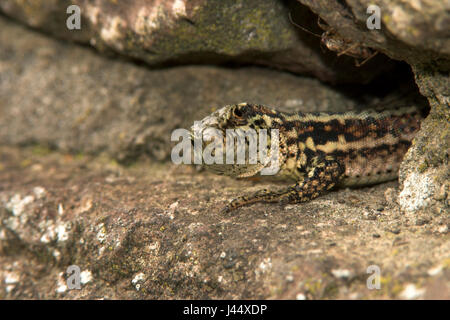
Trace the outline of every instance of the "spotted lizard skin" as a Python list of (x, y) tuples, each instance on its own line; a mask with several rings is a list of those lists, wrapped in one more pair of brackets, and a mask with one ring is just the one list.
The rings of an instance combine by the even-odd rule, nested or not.
[[(399, 166), (415, 135), (420, 128), (422, 117), (421, 110), (415, 106), (398, 108), (394, 110), (365, 110), (361, 112), (354, 111), (343, 113), (284, 113), (264, 106), (244, 103), (224, 107), (199, 122), (196, 129), (202, 130), (208, 126), (223, 131), (224, 146), (226, 142), (225, 129), (253, 129), (257, 132), (261, 129), (279, 129), (279, 152), (278, 156), (280, 169), (276, 176), (285, 179), (293, 180), (293, 184), (280, 190), (263, 189), (253, 194), (241, 196), (231, 201), (221, 212), (227, 212), (257, 202), (299, 203), (312, 200), (335, 186), (358, 186), (374, 184), (395, 179), (398, 175)], [(205, 166), (217, 174), (239, 177), (254, 176), (264, 168), (263, 164), (247, 164), (215, 164)]]

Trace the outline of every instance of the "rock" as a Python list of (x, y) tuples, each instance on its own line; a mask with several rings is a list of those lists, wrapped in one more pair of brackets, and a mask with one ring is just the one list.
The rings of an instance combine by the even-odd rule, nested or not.
[(399, 198), (400, 205), (404, 211), (412, 213), (421, 210), (433, 211), (433, 207), (442, 205), (448, 213), (449, 209), (449, 194), (450, 168), (449, 164), (450, 152), (450, 96), (449, 75), (433, 69), (431, 65), (425, 66), (414, 66), (417, 83), (422, 94), (427, 97), (431, 107), (430, 115), (422, 122), (420, 131), (415, 138), (412, 146), (406, 154), (399, 173), (399, 179), (402, 189)]
[[(64, 1), (53, 1), (41, 0), (30, 3), (16, 0), (0, 1), (0, 9), (6, 14), (34, 27), (68, 40), (73, 40), (91, 45), (104, 53), (115, 52), (128, 57), (141, 60), (151, 65), (193, 63), (222, 63), (226, 62), (262, 64), (303, 74), (313, 75), (322, 80), (332, 82), (367, 82), (383, 71), (392, 70), (393, 64), (385, 57), (376, 58), (380, 65), (374, 63), (364, 68), (356, 68), (352, 58), (340, 58), (338, 64), (336, 54), (329, 52), (323, 52), (319, 45), (319, 40), (297, 28), (288, 20), (291, 11), (298, 21), (315, 23), (316, 19), (308, 9), (292, 1), (285, 3), (275, 0), (207, 1), (203, 0), (187, 1), (183, 0), (117, 1), (101, 0), (93, 2), (88, 0)], [(66, 23), (68, 6), (73, 4), (78, 5), (81, 13), (81, 30), (67, 30)]]
[(345, 269), (332, 269), (331, 272), (333, 276), (339, 279), (343, 279), (348, 280), (352, 278), (353, 276), (353, 274), (351, 270)]
[[(286, 210), (275, 204), (257, 204), (228, 215), (219, 214), (219, 209), (232, 197), (251, 187), (252, 183), (198, 172), (192, 167), (141, 161), (132, 166), (120, 166), (103, 157), (75, 156), (53, 152), (38, 155), (33, 148), (1, 147), (0, 160), (4, 168), (0, 173), (0, 299), (280, 299), (340, 299), (420, 298), (424, 290), (435, 298), (449, 297), (445, 285), (433, 290), (436, 279), (443, 285), (450, 282), (449, 262), (450, 246), (447, 233), (431, 232), (441, 227), (437, 218), (422, 226), (408, 225), (409, 215), (395, 215), (400, 209), (396, 204), (385, 208), (383, 218), (374, 222), (364, 218), (359, 208), (348, 202), (338, 203), (345, 191), (334, 191), (314, 201), (299, 205), (296, 210)], [(395, 186), (394, 182), (369, 188), (351, 190), (363, 207), (383, 198), (386, 189)], [(367, 283), (373, 275), (373, 265), (377, 266), (381, 277), (380, 290), (368, 290)], [(401, 246), (387, 229), (396, 223), (402, 225)], [(71, 276), (69, 267), (79, 269), (80, 290), (74, 289)], [(35, 197), (36, 186), (45, 192), (45, 197)], [(420, 288), (411, 288), (410, 283), (420, 283)], [(20, 210), (10, 204), (21, 202)], [(111, 174), (117, 178), (113, 183), (108, 180)], [(58, 204), (65, 208), (63, 214), (59, 213)], [(176, 206), (172, 216), (165, 213)], [(337, 223), (338, 217), (350, 223)], [(383, 236), (374, 239), (374, 231)], [(330, 248), (330, 238), (337, 244)], [(439, 271), (429, 270), (439, 266)]]
[[(83, 28), (78, 32), (64, 29), (68, 1), (35, 1), (1, 0), (1, 11), (39, 30), (96, 47), (103, 55), (77, 45), (56, 41), (0, 17), (0, 267), (0, 299), (54, 298), (157, 299), (258, 299), (402, 298), (448, 298), (450, 244), (448, 240), (449, 150), (449, 58), (448, 15), (443, 1), (380, 1), (382, 29), (370, 31), (365, 28), (367, 1), (301, 1), (347, 41), (381, 52), (361, 68), (354, 67), (354, 58), (320, 48), (320, 40), (289, 22), (288, 12), (296, 23), (316, 33), (322, 33), (313, 14), (304, 6), (278, 1), (145, 1), (75, 1), (82, 9)], [(403, 64), (394, 63), (385, 56), (409, 63), (421, 94), (428, 99), (431, 109), (400, 170), (400, 190), (396, 181), (363, 189), (333, 191), (311, 202), (283, 207), (271, 204), (257, 204), (230, 215), (220, 215), (217, 210), (230, 199), (256, 186), (251, 182), (218, 177), (184, 166), (178, 167), (168, 162), (157, 163), (150, 160), (168, 160), (171, 151), (170, 134), (175, 128), (186, 127), (223, 105), (245, 101), (270, 105), (286, 111), (340, 111), (386, 103), (388, 94), (406, 89), (409, 95), (417, 90)], [(310, 75), (332, 83), (354, 83), (349, 87), (328, 87), (317, 80), (252, 66), (229, 68), (210, 65), (179, 66), (191, 62), (213, 64), (225, 63), (263, 65)], [(377, 266), (383, 280), (379, 291), (367, 289), (368, 266)], [(79, 267), (81, 290), (72, 290), (68, 280), (68, 267)], [(386, 201), (382, 214), (372, 215), (366, 210)], [(414, 103), (398, 94), (400, 104)], [(430, 266), (439, 266), (439, 273), (430, 272)], [(369, 86), (355, 85), (375, 79)], [(118, 59), (112, 52), (131, 59)], [(116, 161), (133, 163), (125, 167)]]
[(425, 290), (423, 289), (419, 289), (413, 284), (408, 284), (405, 288), (400, 294), (400, 297), (403, 299), (412, 300), (417, 299), (423, 296), (425, 292)]
[(449, 4), (440, 0), (418, 1), (385, 0), (377, 1), (376, 5), (380, 10), (380, 28), (371, 29), (367, 28), (367, 20), (373, 14), (367, 12), (372, 2), (368, 0), (339, 1), (319, 0), (298, 0), (303, 4), (307, 6), (318, 15), (343, 38), (380, 51), (394, 59), (406, 61), (410, 64), (433, 62), (437, 63), (443, 68), (449, 66), (450, 50), (450, 40), (449, 33), (450, 27)]
[[(87, 43), (104, 52), (112, 51), (154, 65), (190, 63), (221, 63), (225, 62), (263, 64), (303, 74), (310, 74), (322, 80), (332, 82), (367, 82), (383, 72), (395, 71), (389, 61), (379, 55), (364, 68), (354, 68), (351, 57), (335, 57), (342, 50), (321, 52), (319, 40), (303, 29), (321, 34), (325, 31), (318, 27), (315, 18), (307, 8), (320, 16), (326, 29), (332, 31), (327, 37), (337, 36), (362, 48), (370, 48), (397, 60), (404, 60), (412, 66), (421, 93), (429, 99), (432, 110), (416, 140), (416, 144), (407, 155), (400, 176), (403, 191), (399, 200), (404, 211), (412, 212), (435, 205), (428, 198), (434, 197), (448, 179), (449, 111), (448, 81), (450, 66), (450, 20), (448, 4), (439, 0), (406, 2), (382, 0), (377, 3), (380, 13), (380, 29), (369, 30), (366, 24), (370, 15), (367, 11), (371, 1), (361, 0), (347, 2), (323, 0), (299, 0), (304, 6), (272, 0), (256, 1), (189, 1), (177, 0), (162, 2), (155, 0), (143, 3), (139, 1), (117, 2), (102, 0), (93, 3), (86, 0), (73, 1), (81, 9), (82, 23), (81, 30), (69, 30), (64, 27), (68, 15), (65, 10), (73, 2), (57, 1), (35, 1), (31, 3), (15, 0), (7, 0), (0, 3), (0, 8), (3, 12), (32, 26), (66, 39)], [(132, 128), (116, 128), (115, 132), (98, 131), (92, 140), (115, 140), (120, 146), (103, 145), (98, 141), (94, 148), (116, 153), (122, 159), (142, 153), (143, 145), (152, 140), (151, 155), (160, 159), (167, 157), (167, 153), (161, 150), (165, 141), (154, 136), (159, 122), (165, 122), (164, 115), (152, 122), (145, 114), (141, 119), (140, 127), (153, 125), (146, 133), (139, 134)], [(106, 99), (95, 109), (84, 107), (84, 114), (77, 114), (73, 119), (88, 126), (92, 114), (103, 114), (103, 109), (123, 109), (123, 103), (132, 104), (143, 99), (158, 100), (135, 88), (128, 88), (136, 93), (129, 102)], [(61, 149), (88, 149), (68, 142), (56, 144)], [(80, 67), (74, 66), (64, 72), (82, 78)], [(414, 162), (420, 162), (420, 173), (416, 166), (407, 166)], [(448, 208), (448, 200), (438, 200)], [(30, 130), (27, 140), (34, 136), (34, 131)], [(66, 128), (74, 127), (74, 123), (64, 124)], [(51, 138), (47, 138), (49, 145), (55, 145)], [(109, 95), (107, 86), (102, 95)], [(290, 14), (295, 22), (291, 23), (288, 18)], [(151, 78), (153, 84), (162, 82)], [(41, 52), (42, 57), (52, 53)], [(46, 104), (53, 102), (49, 96)], [(127, 72), (131, 81), (132, 74)]]
[(233, 70), (210, 66), (188, 66), (156, 70), (149, 70), (128, 62), (109, 60), (98, 56), (90, 50), (73, 45), (66, 45), (0, 19), (0, 41), (2, 49), (0, 53), (0, 109), (2, 113), (0, 120), (0, 139), (2, 143), (25, 145), (35, 143), (73, 153), (106, 153), (115, 158), (124, 161), (146, 155), (154, 159), (163, 160), (170, 158), (171, 146), (170, 135), (175, 128), (189, 128), (192, 123), (226, 104), (238, 103), (244, 101), (272, 105), (285, 110), (347, 110), (355, 107), (357, 103), (345, 94), (323, 85), (317, 80), (279, 73), (275, 71), (251, 67)]

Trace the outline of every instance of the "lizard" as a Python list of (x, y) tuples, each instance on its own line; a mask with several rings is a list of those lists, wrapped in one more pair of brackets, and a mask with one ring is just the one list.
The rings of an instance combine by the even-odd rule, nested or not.
[[(278, 190), (262, 189), (253, 194), (241, 196), (232, 200), (220, 211), (224, 213), (258, 202), (300, 203), (312, 200), (336, 186), (364, 186), (396, 179), (400, 165), (404, 155), (410, 146), (413, 138), (420, 128), (420, 123), (423, 118), (422, 110), (417, 106), (402, 107), (394, 109), (340, 112), (286, 113), (261, 105), (244, 103), (223, 107), (200, 121), (191, 129), (202, 130), (208, 127), (216, 129), (223, 133), (224, 145), (226, 145), (225, 129), (252, 129), (258, 132), (262, 129), (278, 129), (279, 135), (278, 141), (279, 145), (278, 151), (279, 171), (276, 175), (284, 179), (293, 180), (293, 184)], [(247, 161), (245, 164), (217, 164), (204, 166), (217, 174), (235, 177), (247, 177), (256, 175), (266, 165), (261, 163), (249, 165)]]

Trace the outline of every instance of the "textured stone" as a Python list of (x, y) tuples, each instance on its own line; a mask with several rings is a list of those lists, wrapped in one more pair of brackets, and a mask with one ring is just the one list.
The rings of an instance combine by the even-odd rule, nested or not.
[(408, 151), (400, 169), (399, 178), (402, 188), (399, 198), (400, 205), (406, 212), (415, 212), (419, 210), (436, 210), (431, 207), (442, 208), (444, 213), (448, 214), (450, 210), (449, 193), (450, 195), (450, 167), (449, 163), (450, 153), (450, 91), (449, 74), (435, 69), (432, 65), (419, 65), (414, 67), (417, 83), (422, 94), (427, 97), (431, 107), (430, 115), (421, 123), (421, 129), (414, 141), (413, 145)]
[(332, 1), (326, 0), (298, 0), (303, 4), (307, 6), (317, 14), (344, 38), (378, 50), (395, 59), (406, 61), (411, 64), (435, 61), (449, 67), (450, 51), (450, 5), (449, 1), (433, 0), (397, 1), (387, 0), (376, 1), (376, 5), (380, 7), (381, 21), (381, 29), (368, 30), (366, 23), (369, 16), (367, 9), (373, 2), (369, 0)]
[[(365, 188), (333, 191), (311, 202), (290, 206), (289, 211), (276, 204), (256, 204), (229, 215), (220, 214), (218, 209), (232, 197), (264, 186), (200, 172), (189, 166), (176, 166), (169, 163), (159, 164), (142, 161), (130, 167), (121, 166), (106, 157), (74, 156), (30, 148), (1, 147), (0, 152), (0, 242), (0, 299), (303, 299), (371, 299), (416, 298), (405, 294), (412, 283), (426, 297), (448, 300), (450, 280), (450, 234), (441, 230), (450, 224), (448, 217), (435, 217), (430, 213), (424, 217), (428, 222), (418, 226), (410, 215), (401, 214), (398, 204), (392, 204), (373, 220), (364, 217), (373, 210), (367, 209), (382, 199), (387, 188), (398, 188), (396, 182)], [(81, 290), (69, 290), (66, 270), (71, 265), (77, 265), (81, 273)], [(367, 283), (377, 266), (380, 271), (380, 290), (368, 290)]]
[[(364, 30), (367, 1), (303, 1), (344, 37), (376, 49), (393, 58), (407, 61), (412, 67), (418, 87), (432, 107), (400, 170), (400, 180), (368, 188), (336, 190), (308, 203), (296, 205), (257, 204), (225, 217), (216, 210), (232, 197), (264, 187), (249, 181), (239, 181), (197, 172), (192, 168), (148, 161), (168, 158), (170, 133), (174, 128), (185, 127), (224, 104), (246, 101), (271, 105), (286, 110), (349, 110), (374, 101), (379, 89), (396, 91), (390, 82), (381, 80), (382, 86), (332, 89), (315, 80), (258, 68), (221, 68), (213, 66), (188, 66), (149, 70), (141, 63), (105, 58), (85, 48), (55, 41), (0, 18), (0, 299), (37, 298), (148, 298), (227, 298), (322, 299), (339, 298), (420, 298), (449, 299), (450, 266), (449, 215), (449, 128), (448, 21), (442, 1), (381, 1), (383, 24), (379, 32)], [(2, 11), (32, 26), (66, 39), (89, 43), (104, 52), (116, 52), (151, 64), (230, 61), (258, 63), (310, 74), (330, 82), (365, 81), (384, 71), (374, 58), (363, 68), (355, 68), (351, 57), (338, 57), (331, 51), (322, 55), (318, 39), (289, 24), (286, 7), (275, 1), (221, 2), (199, 2), (198, 12), (186, 7), (187, 15), (178, 15), (182, 1), (145, 1), (149, 8), (160, 8), (157, 17), (146, 21), (139, 38), (135, 24), (142, 1), (78, 1), (79, 6), (97, 8), (82, 19), (89, 22), (79, 33), (64, 30), (68, 1), (4, 1), (0, 1)], [(65, 271), (71, 263), (81, 267), (83, 289), (68, 290)], [(320, 33), (313, 16), (303, 7), (293, 10), (294, 21)], [(368, 290), (366, 284), (370, 264), (381, 267), (381, 290)], [(128, 166), (119, 165), (115, 160), (135, 159), (142, 155), (149, 156)], [(9, 144), (35, 147), (10, 148)], [(243, 21), (242, 30), (232, 23)], [(145, 29), (161, 21), (157, 29)], [(335, 276), (343, 271), (352, 277)], [(60, 150), (63, 154), (49, 150), (46, 146)], [(300, 43), (290, 43), (298, 35)], [(383, 212), (375, 212), (383, 202)], [(387, 76), (395, 82), (396, 73)]]
[(314, 79), (297, 77), (270, 70), (249, 67), (233, 70), (208, 66), (188, 66), (154, 70), (149, 70), (133, 63), (102, 58), (86, 48), (64, 44), (35, 33), (27, 31), (22, 27), (8, 23), (0, 19), (0, 112), (0, 139), (2, 143), (25, 145), (36, 143), (65, 151), (95, 153), (105, 152), (118, 160), (134, 159), (141, 155), (147, 155), (155, 159), (163, 160), (170, 156), (171, 147), (170, 136), (175, 128), (189, 128), (195, 120), (200, 119), (222, 105), (245, 101), (270, 105), (286, 110), (347, 110), (355, 107), (356, 101)]
[[(65, 39), (78, 41), (89, 44), (104, 52), (116, 52), (129, 57), (138, 59), (151, 65), (193, 63), (222, 63), (226, 62), (260, 64), (314, 76), (322, 80), (332, 82), (367, 82), (382, 72), (392, 69), (393, 65), (386, 57), (379, 57), (363, 68), (355, 67), (353, 59), (346, 57), (337, 58), (335, 54), (326, 50), (322, 50), (317, 39), (297, 28), (289, 20), (288, 16), (291, 11), (297, 20), (308, 25), (315, 24), (316, 19), (308, 9), (293, 1), (286, 2), (275, 0), (215, 0), (211, 1), (199, 0), (174, 0), (120, 1), (98, 0), (53, 1), (41, 0), (27, 2), (16, 0), (2, 0), (0, 4), (0, 8), (5, 13), (30, 25)], [(68, 16), (65, 9), (72, 3), (80, 6), (82, 17), (81, 30), (67, 30), (65, 20)]]

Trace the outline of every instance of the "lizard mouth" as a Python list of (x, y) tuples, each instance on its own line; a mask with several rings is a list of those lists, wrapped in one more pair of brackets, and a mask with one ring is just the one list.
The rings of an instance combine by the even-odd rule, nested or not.
[[(213, 143), (216, 138), (218, 132), (223, 136), (225, 130), (220, 128), (225, 118), (230, 107), (226, 106), (216, 111), (199, 121), (195, 121), (191, 128), (190, 133), (191, 143), (192, 149), (194, 153), (201, 153), (200, 156), (203, 160), (203, 153), (205, 149), (209, 144)], [(207, 168), (208, 170), (213, 171), (217, 174), (223, 174), (222, 172), (226, 171), (226, 169), (222, 167), (224, 165), (206, 165), (202, 160), (202, 166)], [(214, 156), (216, 152), (222, 152), (225, 150), (214, 150)], [(198, 150), (198, 145), (200, 145), (202, 149)], [(222, 143), (226, 142), (222, 137)], [(216, 135), (214, 135), (214, 130)], [(198, 143), (200, 140), (200, 144)]]

